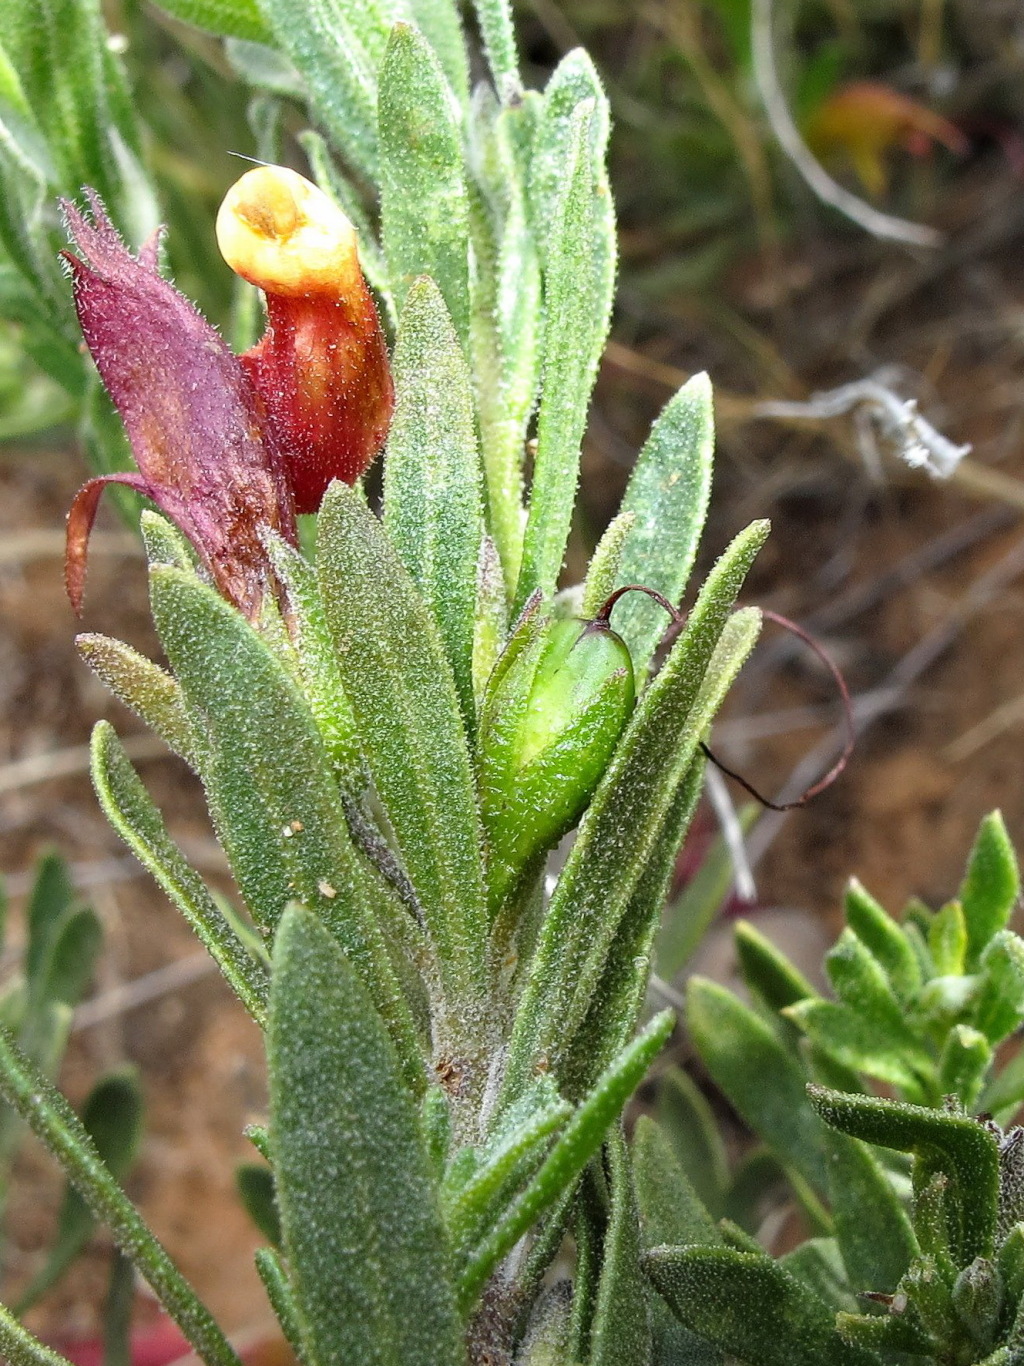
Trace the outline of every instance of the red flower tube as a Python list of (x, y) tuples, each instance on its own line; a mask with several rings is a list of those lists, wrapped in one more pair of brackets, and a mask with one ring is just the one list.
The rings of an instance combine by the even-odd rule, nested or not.
[(261, 288), (266, 300), (268, 327), (261, 341), (241, 358), (265, 406), (268, 424), (283, 456), (298, 512), (316, 512), (332, 478), (352, 483), (368, 468), (384, 443), (395, 402), (386, 345), (375, 304), (360, 269), (354, 229), (344, 213), (315, 185), (287, 168), (266, 166), (250, 170), (229, 190), (217, 217), (217, 236), (222, 256), (237, 274)]

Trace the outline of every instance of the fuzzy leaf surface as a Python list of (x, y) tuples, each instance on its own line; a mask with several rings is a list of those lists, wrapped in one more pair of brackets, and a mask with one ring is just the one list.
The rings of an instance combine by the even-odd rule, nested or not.
[(628, 1151), (621, 1130), (614, 1130), (605, 1145), (610, 1204), (595, 1308), (590, 1330), (590, 1366), (648, 1366), (651, 1360), (652, 1344), (647, 1284), (640, 1263), (640, 1233), (638, 1212)]
[[(686, 383), (660, 413), (639, 455), (620, 507), (620, 515), (633, 514), (635, 521), (624, 539), (619, 571), (619, 583), (642, 583), (661, 592), (673, 605), (678, 603), (687, 585), (707, 513), (711, 487), (714, 429), (711, 384), (706, 374), (698, 374)], [(669, 623), (662, 608), (642, 594), (629, 594), (615, 608), (614, 625), (629, 647), (640, 679)]]
[(967, 970), (975, 968), (984, 949), (995, 934), (1007, 925), (1020, 891), (1020, 878), (1016, 856), (1000, 812), (996, 811), (987, 816), (982, 822), (968, 861), (967, 872), (958, 897), (963, 908), (968, 932)]
[(704, 978), (694, 977), (689, 984), (687, 1023), (704, 1064), (736, 1110), (787, 1166), (792, 1166), (820, 1192), (825, 1189), (824, 1131), (805, 1094), (806, 1074), (795, 1057), (763, 1019), (724, 988)]
[(519, 609), (537, 588), (547, 597), (554, 591), (562, 564), (578, 484), (580, 452), (597, 365), (608, 331), (613, 273), (605, 263), (610, 251), (614, 260), (614, 240), (608, 245), (608, 224), (598, 210), (603, 187), (592, 150), (598, 118), (595, 104), (587, 101), (574, 112), (565, 151), (560, 194), (550, 224), (544, 287), (544, 336), (536, 451), (521, 565), (515, 598)]
[(345, 689), (356, 716), (367, 762), (395, 833), (401, 855), (424, 912), (425, 921), (453, 999), (471, 997), (481, 990), (485, 958), (486, 918), (481, 833), (469, 756), (453, 675), (433, 621), (383, 528), (351, 489), (335, 483), (328, 492), (319, 516), (318, 549), (321, 589)]
[(478, 562), (483, 531), (482, 477), (475, 431), (471, 377), (445, 303), (434, 281), (425, 277), (415, 281), (406, 298), (393, 361), (397, 400), (385, 454), (384, 527), (432, 614), (450, 662), (468, 732), (475, 730), (473, 659)]
[(874, 1354), (842, 1341), (834, 1330), (834, 1311), (766, 1254), (740, 1251), (723, 1247), (660, 1247), (647, 1254), (646, 1268), (659, 1292), (687, 1326), (754, 1366), (846, 1366), (873, 1366), (878, 1361)]
[(921, 1190), (932, 1173), (940, 1171), (948, 1178), (947, 1205), (952, 1211), (950, 1235), (958, 1266), (967, 1266), (975, 1257), (992, 1255), (999, 1187), (999, 1163), (997, 1145), (991, 1134), (978, 1122), (969, 1117), (872, 1096), (854, 1096), (811, 1085), (807, 1090), (814, 1108), (828, 1125), (863, 1141), (916, 1155), (915, 1188)]
[(284, 1247), (295, 1291), (304, 1344), (315, 1366), (457, 1366), (462, 1356), (441, 1221), (416, 1112), (384, 1024), (337, 942), (310, 912), (292, 905), (283, 917), (275, 942), (268, 1043), (270, 1075), (271, 1141)]
[(408, 293), (417, 277), (429, 275), (441, 291), (459, 338), (466, 344), (469, 333), (469, 301), (468, 210), (458, 109), (436, 56), (419, 30), (404, 22), (393, 29), (380, 71), (378, 116), (381, 154), (380, 174), (382, 240), (391, 275), (391, 285), (401, 319)]
[(189, 865), (167, 833), (163, 819), (135, 771), (112, 727), (102, 720), (94, 728), (92, 740), (92, 775), (99, 802), (112, 826), (182, 914), (215, 961), (236, 994), (257, 1022), (264, 1024), (267, 995), (266, 973), (245, 949), (224, 918), (201, 877)]
[(265, 933), (272, 931), (290, 898), (300, 895), (337, 936), (395, 1034), (411, 1084), (424, 1084), (416, 1032), (408, 1004), (394, 975), (373, 901), (373, 887), (355, 853), (331, 765), (309, 706), (284, 664), (239, 612), (189, 574), (157, 566), (150, 571), (153, 612), (159, 634), (191, 710), (209, 737), (202, 776), (217, 829), (253, 918)]

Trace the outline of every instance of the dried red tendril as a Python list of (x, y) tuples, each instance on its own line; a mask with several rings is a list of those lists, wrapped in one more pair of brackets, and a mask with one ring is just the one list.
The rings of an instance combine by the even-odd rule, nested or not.
[[(799, 797), (787, 802), (776, 802), (762, 795), (744, 776), (721, 761), (703, 740), (699, 742), (702, 752), (722, 773), (736, 781), (746, 792), (767, 809), (783, 812), (802, 807), (833, 784), (846, 768), (855, 746), (856, 738), (852, 705), (848, 687), (842, 672), (823, 647), (813, 636), (793, 621), (770, 609), (760, 608), (762, 617), (784, 628), (804, 643), (826, 667), (835, 682), (842, 705), (846, 739), (839, 757), (822, 777), (805, 789)], [(621, 597), (630, 592), (643, 592), (665, 609), (672, 619), (671, 632), (673, 636), (685, 625), (686, 617), (660, 593), (644, 585), (630, 584), (617, 589), (607, 600), (594, 620), (607, 628), (614, 607)]]

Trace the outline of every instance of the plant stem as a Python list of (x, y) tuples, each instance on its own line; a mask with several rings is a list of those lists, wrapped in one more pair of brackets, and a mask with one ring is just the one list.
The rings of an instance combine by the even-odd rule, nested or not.
[(0, 1357), (14, 1366), (71, 1366), (67, 1359), (55, 1351), (47, 1347), (17, 1321), (5, 1305), (0, 1304)]
[[(64, 1098), (20, 1050), (7, 1029), (0, 1029), (0, 1093), (27, 1123), (58, 1162), (97, 1218), (108, 1225), (119, 1248), (135, 1265), (206, 1366), (240, 1366), (239, 1360), (224, 1334), (104, 1164), (86, 1130)], [(55, 1356), (22, 1359), (51, 1366), (63, 1359)], [(0, 1346), (3, 1329), (0, 1323)]]

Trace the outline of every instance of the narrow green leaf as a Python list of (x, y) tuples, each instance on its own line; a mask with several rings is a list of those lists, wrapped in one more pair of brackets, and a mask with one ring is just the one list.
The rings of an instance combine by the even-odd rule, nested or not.
[[(674, 1155), (708, 1211), (716, 1218), (724, 1213), (725, 1194), (729, 1184), (728, 1160), (717, 1121), (703, 1092), (682, 1068), (676, 1067), (665, 1072), (660, 1082), (657, 1101), (657, 1116), (660, 1127), (671, 1144)], [(650, 1240), (654, 1242), (685, 1242), (684, 1238), (667, 1233)]]
[(457, 0), (407, 0), (413, 20), (435, 53), (453, 91), (460, 101), (466, 103), (469, 93), (469, 67), (461, 16)]
[(256, 1249), (254, 1260), (257, 1271), (266, 1291), (268, 1299), (284, 1335), (298, 1362), (305, 1366), (309, 1366), (309, 1360), (305, 1355), (302, 1328), (294, 1293), (282, 1260), (278, 1252), (270, 1247)]
[(107, 1225), (120, 1249), (130, 1258), (201, 1359), (210, 1366), (240, 1366), (239, 1360), (210, 1314), (187, 1283), (118, 1184), (82, 1124), (63, 1097), (19, 1049), (7, 1031), (0, 1028), (0, 1094), (24, 1120), (56, 1160), (83, 1197), (95, 1217)]
[(811, 1085), (807, 1090), (812, 1104), (824, 1122), (857, 1139), (914, 1154), (922, 1171), (915, 1172), (915, 1189), (926, 1183), (929, 1174), (939, 1170), (949, 1178), (951, 1199), (959, 1214), (959, 1226), (953, 1230), (957, 1265), (967, 1265), (977, 1256), (989, 1256), (992, 1250), (999, 1191), (999, 1165), (997, 1145), (990, 1132), (981, 1124), (965, 1116), (870, 1096), (852, 1096)]
[[(383, 529), (353, 491), (336, 483), (327, 494), (319, 516), (319, 565), (321, 588), (345, 689), (355, 713), (370, 771), (391, 823), (407, 871), (418, 896), (452, 1001), (474, 999), (484, 988), (486, 920), (480, 829), (467, 746), (452, 675), (434, 624)], [(485, 1042), (477, 1036), (474, 1051)]]
[(272, 1246), (279, 1247), (282, 1240), (280, 1221), (276, 1203), (274, 1175), (270, 1167), (256, 1163), (243, 1163), (235, 1168), (236, 1187), (243, 1205), (256, 1227)]
[(345, 955), (313, 914), (293, 904), (282, 917), (275, 943), (268, 1039), (272, 1149), (285, 1251), (295, 1292), (304, 1344), (316, 1366), (454, 1366), (463, 1358), (445, 1254), (445, 1240), (415, 1108), (384, 1025)]
[(134, 1269), (129, 1259), (122, 1252), (115, 1252), (111, 1262), (107, 1293), (102, 1310), (102, 1327), (104, 1358), (103, 1366), (132, 1366), (131, 1341), (131, 1327), (137, 1287)]
[(144, 509), (139, 519), (139, 525), (149, 566), (164, 565), (186, 571), (198, 572), (195, 557), (187, 540), (172, 522), (149, 509)]
[(805, 1094), (806, 1075), (800, 1064), (763, 1019), (724, 988), (702, 977), (693, 977), (688, 988), (687, 1023), (704, 1064), (738, 1113), (780, 1158), (784, 1165), (794, 1167), (819, 1193), (826, 1188), (824, 1131)]
[(833, 1310), (764, 1253), (742, 1252), (723, 1247), (660, 1247), (647, 1254), (646, 1268), (656, 1287), (685, 1325), (741, 1358), (761, 1366), (873, 1366), (878, 1362), (874, 1354), (842, 1341), (835, 1332)]
[[(714, 429), (711, 384), (706, 374), (698, 374), (688, 381), (663, 409), (639, 455), (620, 507), (620, 514), (632, 514), (636, 521), (623, 543), (619, 582), (639, 582), (657, 590), (674, 603), (678, 603), (689, 580), (706, 516), (711, 487)], [(616, 607), (615, 628), (629, 645), (640, 678), (668, 625), (663, 609), (644, 595), (631, 594)]]
[(830, 1130), (826, 1138), (828, 1188), (839, 1246), (851, 1288), (856, 1292), (893, 1292), (919, 1249), (910, 1221), (881, 1165), (866, 1146), (857, 1140)]
[(434, 618), (455, 679), (467, 733), (475, 732), (476, 711), (473, 687), (473, 658), (478, 559), (483, 531), (482, 478), (475, 432), (471, 377), (442, 296), (431, 278), (421, 278), (413, 284), (405, 301), (393, 362), (396, 390), (396, 405), (385, 454), (384, 527)]
[(46, 964), (52, 951), (54, 938), (71, 904), (74, 893), (66, 863), (59, 855), (52, 851), (43, 854), (38, 861), (26, 911), (28, 941), (25, 953), (24, 972), (30, 984), (43, 984)]
[(508, 99), (520, 89), (518, 61), (511, 5), (509, 0), (474, 0), (474, 9), (483, 39), (488, 62), (495, 87), (503, 99)]
[(737, 921), (735, 929), (735, 943), (741, 972), (750, 991), (772, 1011), (779, 1011), (805, 998), (815, 998), (819, 995), (804, 976), (776, 946), (747, 921)]
[(503, 1116), (498, 1130), (480, 1154), (477, 1167), (447, 1203), (446, 1220), (455, 1251), (468, 1254), (474, 1245), (483, 1239), (527, 1179), (532, 1178), (550, 1146), (550, 1140), (572, 1114), (572, 1108), (560, 1098), (550, 1078), (539, 1078), (533, 1089)]
[(41, 1000), (75, 1006), (81, 1001), (92, 981), (94, 967), (102, 944), (102, 929), (97, 915), (90, 908), (81, 908), (67, 913), (56, 931), (45, 967), (45, 974), (40, 993)]
[(993, 1057), (993, 1050), (984, 1034), (964, 1024), (955, 1024), (947, 1037), (939, 1063), (939, 1085), (943, 1095), (954, 1094), (967, 1110), (974, 1110)]
[(96, 634), (82, 634), (76, 637), (76, 645), (82, 657), (116, 697), (138, 715), (177, 754), (195, 768), (194, 743), (179, 686), (168, 673), (150, 660), (119, 640)]
[(460, 1302), (467, 1308), (474, 1303), (488, 1275), (501, 1258), (506, 1255), (544, 1212), (552, 1208), (569, 1190), (603, 1140), (609, 1126), (613, 1123), (671, 1032), (674, 1020), (670, 1011), (659, 1013), (603, 1074), (592, 1092), (575, 1112), (530, 1185), (481, 1244), (466, 1265), (460, 1281)]
[(640, 1236), (638, 1212), (627, 1148), (621, 1130), (613, 1130), (605, 1146), (610, 1196), (610, 1208), (595, 1310), (590, 1330), (590, 1366), (647, 1366), (651, 1359), (652, 1345), (647, 1285), (640, 1264)]
[(994, 1045), (1018, 1028), (1024, 1018), (1024, 941), (1010, 931), (1000, 930), (989, 940), (980, 958), (979, 969), (980, 982), (974, 1004), (973, 1023)]
[(921, 984), (922, 976), (920, 963), (903, 930), (856, 879), (852, 879), (847, 888), (844, 901), (845, 917), (850, 927), (887, 973), (894, 992), (902, 1002), (908, 1001)]
[(513, 1095), (541, 1056), (557, 1063), (587, 1011), (620, 920), (652, 855), (671, 801), (722, 698), (753, 644), (760, 618), (749, 609), (727, 616), (743, 578), (767, 531), (767, 523), (755, 523), (736, 540), (714, 569), (663, 669), (639, 703), (588, 811), (551, 900), (514, 1025), (504, 1091)]
[(651, 1247), (666, 1243), (685, 1245), (693, 1244), (720, 1245), (722, 1240), (715, 1222), (683, 1167), (663, 1127), (648, 1116), (642, 1115), (638, 1119), (634, 1133), (633, 1152), (637, 1198), (640, 1210), (645, 1246)]
[(376, 121), (376, 84), (373, 59), (365, 44), (367, 16), (375, 15), (375, 7), (351, 3), (311, 4), (304, 0), (258, 0), (262, 17), (272, 31), (277, 45), (288, 57), (305, 82), (315, 112), (337, 148), (343, 149), (347, 161), (374, 184), (378, 170), (378, 145)]
[(652, 948), (680, 848), (703, 788), (704, 756), (698, 756), (687, 771), (665, 818), (661, 835), (630, 899), (609, 950), (600, 983), (593, 994), (593, 1000), (562, 1069), (565, 1093), (576, 1097), (590, 1089), (599, 1074), (632, 1037), (648, 994)]
[(391, 285), (401, 319), (408, 292), (416, 278), (429, 274), (440, 290), (462, 344), (468, 344), (470, 315), (469, 298), (468, 210), (458, 109), (434, 52), (417, 29), (402, 22), (393, 28), (379, 75), (380, 186), (382, 240), (391, 275)]
[(222, 36), (229, 36), (261, 43), (272, 41), (272, 35), (261, 17), (257, 0), (159, 0), (159, 7), (177, 19)]
[(967, 969), (971, 970), (976, 966), (985, 947), (996, 933), (1007, 925), (1021, 889), (1017, 860), (1000, 811), (994, 811), (983, 820), (970, 855), (966, 875), (958, 896), (964, 911), (968, 935)]
[[(593, 553), (588, 568), (582, 601), (581, 616), (586, 619), (594, 618), (615, 589), (626, 581), (621, 572), (624, 542), (636, 523), (636, 514), (632, 512), (620, 512), (610, 523)], [(637, 656), (631, 651), (635, 662)]]
[(265, 971), (256, 963), (231, 930), (199, 875), (191, 868), (167, 834), (162, 817), (140, 781), (112, 727), (101, 720), (94, 729), (92, 740), (92, 778), (101, 807), (115, 830), (187, 920), (253, 1018), (261, 1025), (265, 1019), (267, 983)]
[(272, 930), (291, 897), (301, 896), (338, 938), (393, 1031), (411, 1084), (419, 1090), (424, 1082), (417, 1035), (410, 1008), (393, 971), (375, 902), (377, 889), (362, 868), (351, 843), (341, 797), (313, 715), (286, 666), (244, 618), (215, 592), (181, 571), (157, 566), (150, 571), (154, 621), (191, 711), (208, 732), (202, 776), (217, 829), (253, 918), (265, 933)]
[(563, 169), (563, 188), (549, 227), (547, 266), (544, 278), (544, 343), (537, 441), (522, 561), (514, 598), (519, 609), (538, 587), (548, 597), (554, 590), (560, 572), (576, 495), (581, 444), (596, 370), (609, 325), (613, 274), (606, 264), (607, 224), (598, 212), (597, 201), (601, 191), (592, 150), (596, 115), (594, 103), (586, 102), (575, 112)]
[[(137, 1155), (142, 1133), (143, 1103), (138, 1083), (131, 1069), (122, 1069), (101, 1079), (87, 1097), (82, 1113), (82, 1124), (95, 1146), (99, 1156), (117, 1182), (125, 1179)], [(95, 1228), (95, 1219), (88, 1205), (75, 1187), (69, 1184), (66, 1188), (58, 1218), (56, 1238), (52, 1244), (46, 1262), (22, 1293), (17, 1308), (18, 1315), (23, 1316), (31, 1306), (57, 1282), (82, 1250)]]
[(476, 603), (474, 610), (474, 632), (472, 662), (473, 689), (478, 709), (482, 709), (484, 699), (490, 677), (505, 643), (508, 631), (506, 595), (501, 563), (494, 541), (489, 535), (482, 538), (477, 566)]
[(813, 1044), (832, 1056), (840, 1065), (859, 1071), (899, 1088), (916, 1098), (930, 1094), (934, 1066), (922, 1044), (912, 1036), (908, 1042), (904, 1028), (891, 1037), (888, 1023), (872, 1020), (847, 1006), (818, 998), (801, 1001), (785, 1009), (785, 1016), (797, 1024)]
[(962, 908), (957, 901), (947, 903), (937, 912), (929, 928), (928, 942), (936, 973), (940, 976), (951, 976), (962, 975), (965, 971), (965, 960), (967, 948), (967, 927)]
[(265, 543), (276, 573), (286, 592), (291, 620), (290, 637), (302, 690), (316, 722), (342, 790), (350, 797), (361, 796), (368, 782), (354, 717), (344, 691), (324, 610), (315, 569), (304, 556), (276, 535), (268, 534)]

